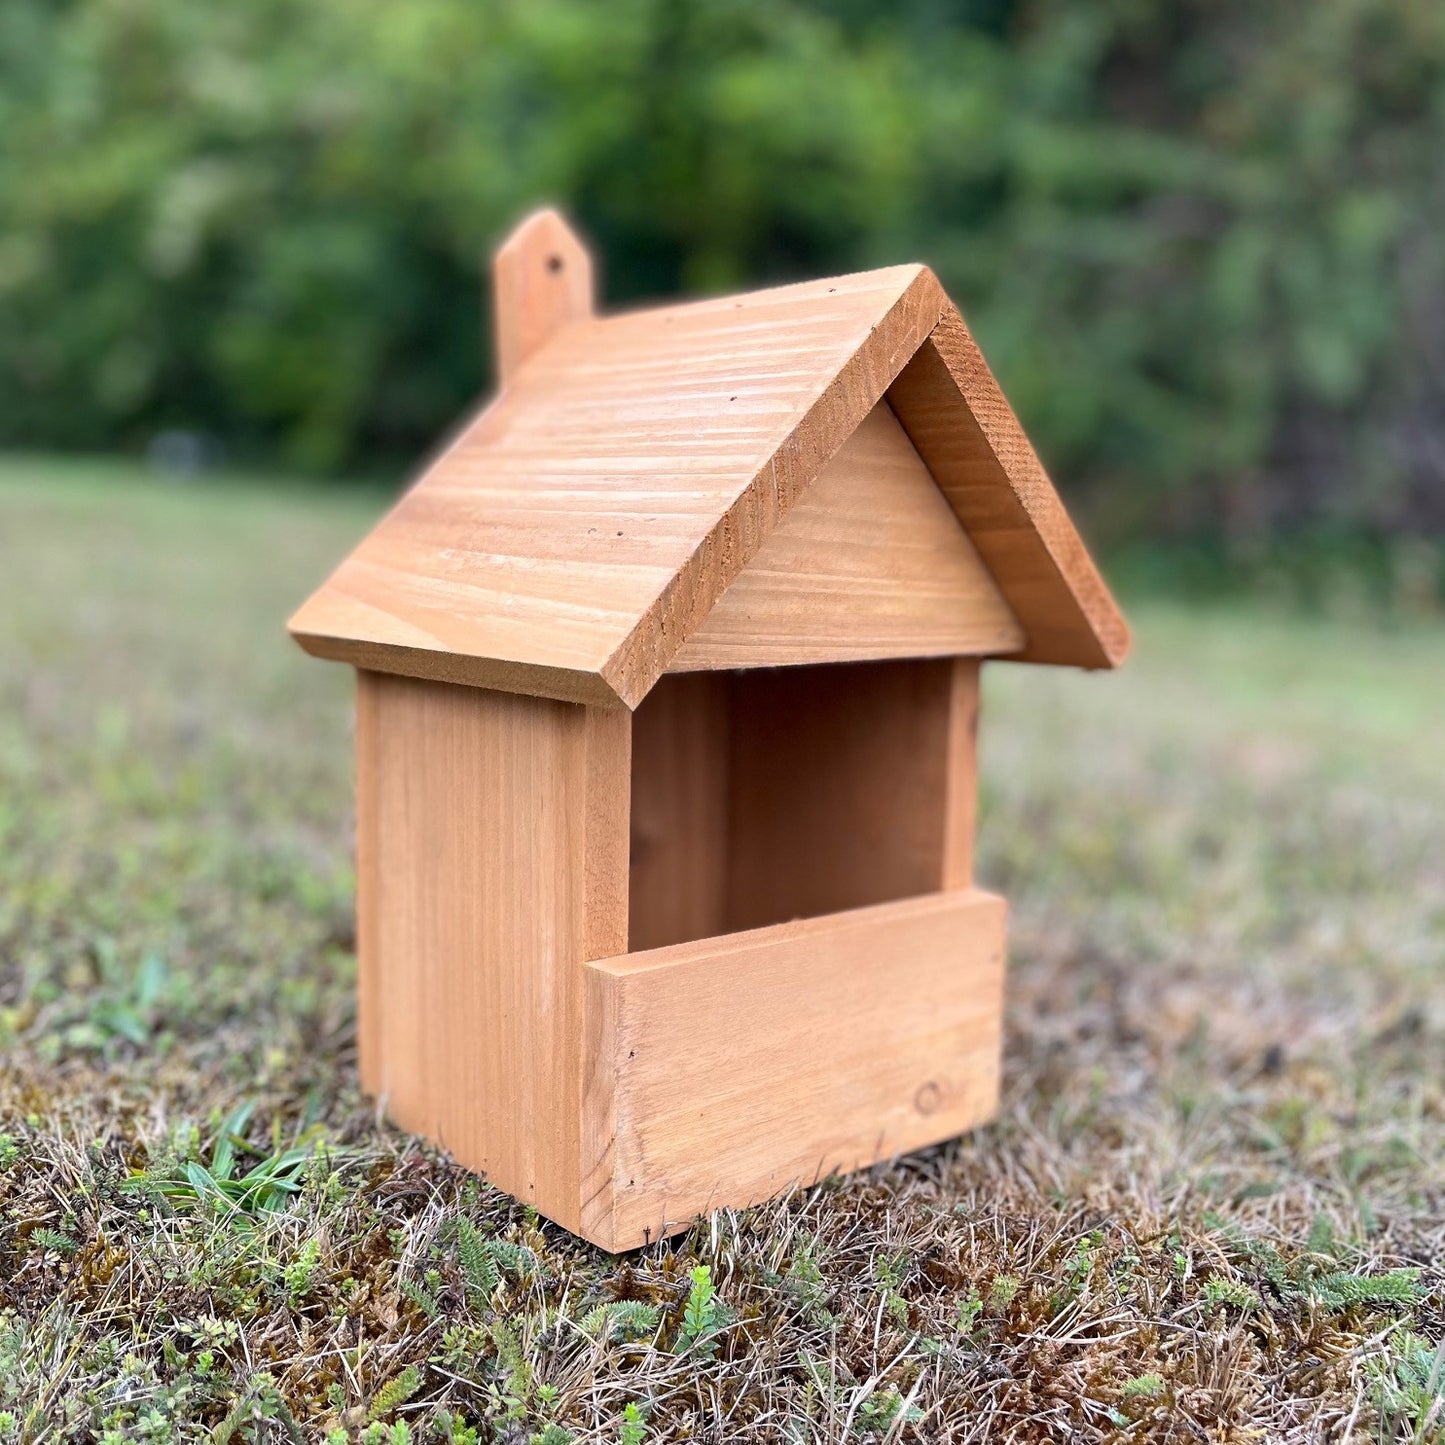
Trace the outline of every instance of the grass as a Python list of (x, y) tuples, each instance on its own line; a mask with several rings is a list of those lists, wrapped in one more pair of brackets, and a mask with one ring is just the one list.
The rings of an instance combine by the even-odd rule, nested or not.
[(348, 676), (303, 658), (281, 632), (286, 612), (369, 521), (379, 498), (276, 488), (161, 485), (117, 467), (12, 459), (0, 479), (0, 1440), (568, 1442), (1445, 1439), (1445, 769), (1441, 769), (1445, 639), (1439, 626), (1368, 627), (1241, 608), (1202, 612), (1138, 601), (1136, 659), (1115, 677), (994, 667), (986, 683), (981, 874), (1014, 900), (1005, 1094), (999, 1123), (955, 1143), (746, 1212), (719, 1212), (668, 1244), (616, 1259), (579, 1243), (381, 1121), (356, 1089)]

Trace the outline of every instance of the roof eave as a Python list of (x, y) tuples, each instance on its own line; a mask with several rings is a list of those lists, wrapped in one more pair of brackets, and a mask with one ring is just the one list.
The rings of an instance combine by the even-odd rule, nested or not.
[(1008, 660), (1098, 669), (1118, 667), (1130, 649), (1129, 628), (1057, 493), (955, 306), (945, 301), (939, 320), (887, 393), (889, 402), (1023, 626), (1029, 642)]
[(542, 697), (594, 706), (613, 707), (629, 706), (600, 672), (452, 652), (442, 649), (374, 642), (306, 630), (303, 607), (288, 625), (289, 633), (305, 652), (317, 658), (347, 663), (358, 669)]

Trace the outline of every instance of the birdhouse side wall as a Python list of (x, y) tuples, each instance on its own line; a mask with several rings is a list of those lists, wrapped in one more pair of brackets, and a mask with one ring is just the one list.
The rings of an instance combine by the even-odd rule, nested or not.
[(359, 1039), (361, 1080), (397, 1123), (446, 1147), (463, 1163), (574, 1231), (580, 1226), (578, 1127), (582, 1088), (583, 962), (626, 951), (628, 812), (631, 716), (625, 712), (361, 670), (357, 698)]

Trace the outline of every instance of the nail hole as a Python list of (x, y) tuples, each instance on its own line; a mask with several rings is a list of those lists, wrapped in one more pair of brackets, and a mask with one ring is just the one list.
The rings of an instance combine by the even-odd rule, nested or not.
[(563, 259), (560, 255), (552, 254), (547, 258), (546, 265), (548, 271), (554, 274), (559, 273), (563, 268), (564, 264)]

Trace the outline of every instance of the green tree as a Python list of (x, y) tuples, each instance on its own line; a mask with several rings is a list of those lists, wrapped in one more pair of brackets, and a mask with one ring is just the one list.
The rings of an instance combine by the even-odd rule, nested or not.
[(1046, 459), (1113, 535), (1170, 529), (1241, 535), (1323, 521), (1378, 530), (1445, 529), (1445, 370), (1439, 354), (1445, 329), (1445, 13), (1435, 0), (1315, 0), (1310, 4), (1142, 4), (1137, 0), (900, 0), (892, 6), (796, 0), (253, 0), (241, 7), (168, 0), (7, 0), (0, 21), (0, 438), (13, 445), (138, 448), (167, 427), (211, 433), (234, 452), (319, 470), (398, 468), (434, 442), (488, 382), (482, 273), (486, 251), (519, 214), (542, 197), (566, 203), (601, 251), (609, 301), (710, 290), (920, 257), (931, 261), (960, 302)]

